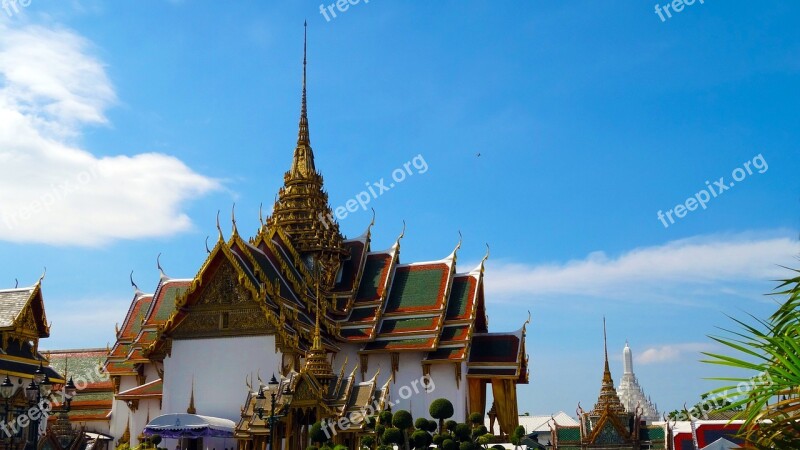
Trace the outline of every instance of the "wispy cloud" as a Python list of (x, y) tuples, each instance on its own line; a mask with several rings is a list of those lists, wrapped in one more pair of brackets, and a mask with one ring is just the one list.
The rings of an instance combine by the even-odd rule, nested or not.
[(665, 363), (679, 361), (686, 357), (696, 360), (700, 358), (702, 352), (711, 351), (716, 347), (711, 343), (681, 343), (679, 344), (671, 344), (648, 348), (635, 357), (635, 363), (643, 365)]
[[(494, 264), (487, 273), (487, 288), (493, 297), (501, 299), (523, 298), (530, 299), (595, 297), (633, 301), (691, 302), (691, 299), (716, 295), (754, 297), (763, 293), (763, 282), (787, 275), (786, 270), (778, 266), (796, 264), (800, 244), (786, 232), (728, 234), (726, 235), (702, 236), (669, 242), (662, 245), (632, 249), (612, 258), (603, 252), (593, 252), (583, 259), (554, 264), (531, 265), (502, 262)], [(761, 290), (754, 292), (748, 288), (757, 283)]]
[[(109, 124), (104, 111), (117, 101), (116, 93), (101, 61), (93, 56), (91, 43), (71, 30), (30, 25), (16, 27), (0, 24), (0, 201), (0, 240), (65, 245), (95, 246), (119, 239), (132, 239), (175, 234), (191, 228), (191, 221), (181, 208), (187, 201), (221, 187), (217, 181), (195, 172), (175, 157), (157, 153), (142, 153), (134, 155), (97, 156), (79, 145), (83, 127)], [(113, 154), (115, 149), (103, 149), (102, 154)]]

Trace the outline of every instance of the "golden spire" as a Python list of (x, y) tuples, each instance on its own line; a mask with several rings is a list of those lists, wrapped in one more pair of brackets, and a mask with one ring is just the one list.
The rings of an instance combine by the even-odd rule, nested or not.
[[(301, 102), (301, 113), (299, 125), (298, 140), (298, 146), (305, 144), (306, 145), (310, 145), (310, 139), (308, 127), (307, 110), (307, 93), (306, 89), (307, 71), (307, 20), (304, 24), (304, 47), (303, 70), (302, 95)], [(313, 169), (313, 158), (311, 162)]]
[(326, 351), (322, 344), (320, 321), (320, 284), (321, 268), (318, 262), (317, 264), (316, 315), (315, 328), (312, 346), (307, 355), (306, 359), (305, 370), (314, 376), (323, 388), (327, 388), (332, 380), (335, 376)]
[(606, 322), (604, 316), (603, 321), (604, 349), (604, 370), (603, 374), (600, 394), (598, 400), (590, 414), (595, 415), (600, 415), (607, 411), (614, 414), (621, 415), (626, 413), (624, 407), (621, 402), (616, 391), (610, 371), (608, 358), (607, 345)]
[(196, 414), (196, 411), (194, 397), (194, 379), (192, 376), (191, 391), (190, 400), (189, 405), (187, 409), (187, 413), (190, 414)]
[(307, 108), (307, 24), (304, 24), (304, 44), (303, 75), (301, 105), (297, 145), (294, 151), (291, 167), (284, 175), (284, 186), (279, 190), (272, 214), (266, 221), (267, 228), (280, 227), (288, 234), (297, 250), (305, 257), (325, 263), (326, 271), (323, 281), (325, 290), (333, 286), (340, 263), (347, 252), (343, 246), (343, 238), (328, 202), (328, 196), (323, 187), (323, 178), (316, 170), (313, 151), (310, 144)]

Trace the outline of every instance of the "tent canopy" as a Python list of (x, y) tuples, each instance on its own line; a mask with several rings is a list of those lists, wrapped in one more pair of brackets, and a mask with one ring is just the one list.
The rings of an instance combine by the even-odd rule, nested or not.
[(146, 426), (144, 430), (144, 434), (149, 436), (154, 434), (158, 434), (165, 438), (186, 438), (209, 437), (233, 437), (235, 425), (233, 421), (222, 418), (204, 416), (185, 413), (177, 413), (173, 414), (165, 414), (152, 419)]

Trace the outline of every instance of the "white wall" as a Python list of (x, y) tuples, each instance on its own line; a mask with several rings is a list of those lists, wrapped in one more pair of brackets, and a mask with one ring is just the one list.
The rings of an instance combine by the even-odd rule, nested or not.
[[(426, 353), (420, 352), (400, 352), (398, 370), (395, 376), (395, 382), (390, 384), (390, 398), (393, 403), (392, 410), (396, 411), (401, 409), (410, 411), (414, 419), (421, 417), (429, 418), (429, 405), (438, 398), (447, 398), (454, 404), (454, 420), (463, 421), (467, 403), (466, 368), (462, 370), (460, 385), (456, 387), (455, 369), (454, 364), (436, 364), (431, 366), (430, 376), (433, 381), (434, 389), (427, 393), (420, 382), (423, 376), (421, 361)], [(370, 379), (379, 368), (381, 373), (378, 378), (378, 389), (392, 376), (391, 365), (391, 355), (387, 353), (370, 354), (365, 381)], [(360, 361), (357, 353), (358, 347), (345, 344), (334, 362), (335, 370), (338, 374), (347, 354), (349, 358), (346, 375), (352, 371), (352, 367)], [(358, 382), (362, 381), (359, 370), (356, 377)]]
[(254, 390), (258, 387), (256, 377), (259, 372), (264, 383), (268, 382), (273, 373), (279, 378), (281, 354), (275, 351), (275, 336), (249, 336), (182, 340), (173, 340), (171, 355), (164, 360), (163, 413), (185, 413), (190, 399), (192, 379), (194, 380), (195, 406), (198, 414), (229, 419), (237, 423), (240, 418), (240, 409), (247, 395), (245, 377), (252, 374)]

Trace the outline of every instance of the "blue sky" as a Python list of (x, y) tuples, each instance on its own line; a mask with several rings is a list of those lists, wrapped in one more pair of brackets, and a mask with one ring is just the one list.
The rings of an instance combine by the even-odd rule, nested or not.
[[(202, 2), (194, 1), (110, 2), (36, 0), (0, 13), (0, 269), (4, 287), (33, 284), (47, 266), (44, 294), (53, 334), (43, 347), (101, 347), (113, 339), (114, 322), (121, 322), (132, 295), (128, 280), (131, 269), (140, 288), (152, 290), (157, 282), (156, 254), (170, 277), (193, 277), (205, 258), (205, 236), (216, 237), (215, 215), (221, 209), (226, 236), (234, 201), (239, 231), (250, 236), (257, 228), (260, 203), (268, 214), (296, 141), (301, 75), (303, 20), (309, 20), (308, 88), (311, 141), (334, 208), (417, 157), (427, 166), (369, 203), (377, 212), (372, 248), (389, 247), (407, 222), (401, 261), (437, 260), (450, 253), (463, 233), (459, 267), (471, 269), (491, 246), (486, 278), (490, 324), (492, 330), (517, 330), (531, 310), (528, 344), (532, 384), (520, 387), (520, 412), (549, 413), (593, 404), (598, 395), (602, 366), (602, 316), (607, 316), (613, 378), (621, 377), (621, 351), (627, 338), (634, 352), (636, 372), (646, 392), (666, 411), (694, 401), (714, 385), (702, 378), (725, 373), (700, 363), (699, 351), (716, 349), (707, 335), (730, 323), (725, 314), (766, 316), (775, 306), (765, 295), (797, 260), (800, 116), (800, 35), (795, 22), (800, 6), (790, 2), (698, 1), (662, 22), (651, 2), (360, 2), (326, 22), (317, 2)], [(722, 177), (728, 189), (665, 228), (657, 215), (685, 202)], [(361, 235), (372, 215), (360, 208), (339, 223), (347, 236)], [(754, 169), (732, 187), (733, 171)]]

